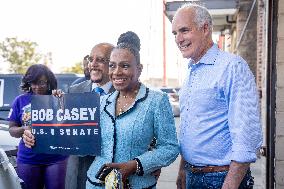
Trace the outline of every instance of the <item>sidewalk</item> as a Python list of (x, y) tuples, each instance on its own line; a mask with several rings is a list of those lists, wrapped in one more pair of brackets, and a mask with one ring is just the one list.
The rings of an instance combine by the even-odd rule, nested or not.
[(162, 171), (159, 180), (158, 179), (157, 189), (175, 189), (176, 187), (176, 181), (178, 170), (180, 160), (180, 156), (178, 156), (174, 163), (173, 162), (170, 166), (163, 168), (162, 167)]

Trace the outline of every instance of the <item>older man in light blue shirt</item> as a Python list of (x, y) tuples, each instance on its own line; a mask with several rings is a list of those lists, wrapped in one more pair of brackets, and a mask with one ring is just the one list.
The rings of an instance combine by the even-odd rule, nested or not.
[(257, 161), (256, 152), (259, 148), (262, 142), (258, 96), (254, 77), (247, 64), (241, 57), (219, 50), (212, 40), (212, 19), (206, 8), (196, 5), (188, 4), (178, 10), (173, 20), (172, 32), (175, 36), (175, 40), (180, 50), (185, 58), (189, 58), (188, 74), (180, 93), (181, 122), (180, 133), (180, 139), (181, 153), (182, 157), (177, 184), (179, 188), (220, 188), (224, 189), (243, 188), (250, 188), (253, 184), (249, 169), (249, 163)]

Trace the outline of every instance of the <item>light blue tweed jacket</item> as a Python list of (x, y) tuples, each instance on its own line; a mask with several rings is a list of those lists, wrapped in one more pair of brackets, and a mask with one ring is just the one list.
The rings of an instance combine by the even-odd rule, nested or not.
[[(103, 164), (113, 162), (126, 162), (135, 158), (139, 159), (142, 165), (144, 173), (144, 176), (132, 175), (129, 178), (130, 187), (136, 189), (145, 188), (152, 186), (157, 182), (154, 176), (150, 175), (150, 173), (162, 167), (168, 166), (170, 164), (175, 160), (178, 155), (179, 151), (173, 114), (168, 98), (167, 94), (147, 88), (142, 84), (136, 97), (135, 101), (128, 111), (116, 117), (115, 114), (115, 107), (118, 91), (103, 97), (101, 103), (101, 116), (100, 120), (102, 143), (101, 156), (97, 156), (89, 169), (87, 174), (89, 179), (95, 183), (99, 183), (95, 176), (98, 171)], [(156, 146), (153, 151), (148, 151), (149, 146), (154, 136), (157, 140)], [(100, 186), (96, 186), (87, 181), (86, 189), (104, 188)]]

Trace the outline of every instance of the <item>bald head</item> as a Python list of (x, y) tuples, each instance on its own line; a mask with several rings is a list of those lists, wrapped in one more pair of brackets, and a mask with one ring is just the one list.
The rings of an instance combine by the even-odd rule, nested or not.
[(110, 57), (110, 54), (114, 47), (115, 46), (109, 43), (100, 43), (96, 45), (92, 48), (91, 55), (92, 53), (94, 50), (95, 49), (99, 49), (97, 48), (102, 49), (103, 49), (106, 54), (105, 55), (109, 57)]

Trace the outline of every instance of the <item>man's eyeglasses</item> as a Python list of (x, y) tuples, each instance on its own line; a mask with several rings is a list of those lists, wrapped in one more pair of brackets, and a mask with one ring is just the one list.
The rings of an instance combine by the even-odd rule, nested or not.
[(89, 56), (85, 58), (90, 62), (91, 62), (95, 61), (96, 63), (105, 64), (109, 62), (109, 59), (100, 57), (96, 57), (95, 60), (93, 57)]
[(48, 83), (48, 81), (47, 81), (39, 80), (41, 81), (33, 82), (32, 81), (31, 85), (36, 85), (40, 87), (46, 87)]

